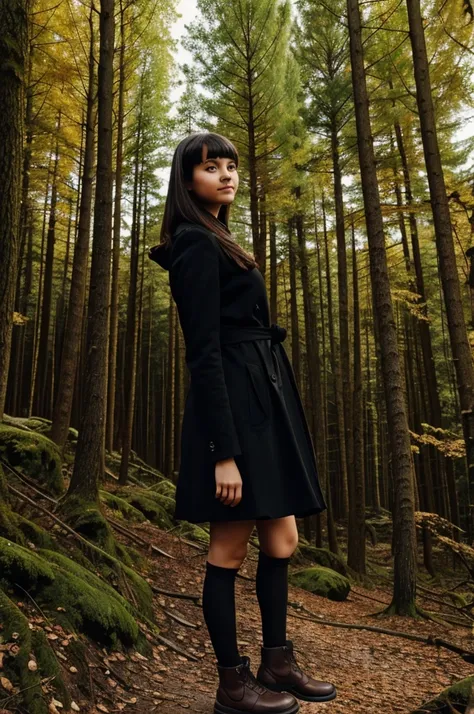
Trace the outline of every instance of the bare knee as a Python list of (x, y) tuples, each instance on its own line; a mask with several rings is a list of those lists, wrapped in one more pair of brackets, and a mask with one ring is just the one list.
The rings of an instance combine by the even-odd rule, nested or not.
[(210, 544), (208, 555), (208, 561), (213, 564), (221, 567), (234, 568), (240, 568), (247, 555), (247, 545), (240, 544), (222, 543)]
[(274, 543), (268, 544), (261, 548), (268, 556), (276, 558), (290, 558), (293, 554), (298, 544), (298, 536), (280, 540)]
[(243, 522), (211, 523), (210, 534), (210, 545), (208, 555), (208, 561), (213, 564), (221, 567), (234, 568), (240, 568), (247, 555), (248, 545), (248, 541), (254, 526), (254, 522)]
[(292, 556), (298, 544), (298, 531), (294, 517), (288, 517), (274, 522), (266, 521), (258, 525), (260, 547), (268, 556), (276, 558), (288, 558)]

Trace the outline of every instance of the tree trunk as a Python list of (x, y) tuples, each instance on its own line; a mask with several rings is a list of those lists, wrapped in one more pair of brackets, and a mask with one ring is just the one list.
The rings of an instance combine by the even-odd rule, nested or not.
[(291, 329), (291, 341), (292, 365), (298, 389), (302, 392), (300, 361), (300, 342), (298, 313), (297, 296), (296, 267), (296, 252), (294, 246), (294, 219), (290, 219), (288, 223), (289, 266), (290, 286), (290, 307)]
[(338, 483), (335, 484), (339, 498), (336, 510), (337, 515), (343, 518), (347, 517), (349, 503), (348, 490), (348, 474), (345, 442), (344, 411), (342, 380), (340, 361), (336, 355), (336, 347), (333, 322), (334, 316), (332, 297), (331, 275), (329, 259), (329, 250), (325, 203), (324, 193), (322, 199), (323, 224), (327, 289), (328, 315), (328, 321), (330, 348), (331, 370), (333, 376), (336, 411), (336, 431), (337, 437), (336, 441), (340, 463)]
[(277, 262), (276, 239), (276, 224), (273, 216), (272, 215), (269, 222), (270, 254), (270, 319), (271, 323), (278, 322), (277, 303), (278, 292), (277, 289)]
[(347, 564), (360, 575), (364, 575), (366, 571), (365, 524), (365, 487), (364, 442), (363, 400), (362, 377), (361, 342), (358, 275), (354, 225), (352, 226), (353, 280), (354, 337), (354, 369), (353, 412), (352, 416), (354, 428), (353, 437), (353, 467), (349, 480), (351, 485), (348, 530), (348, 553)]
[(33, 404), (34, 411), (38, 415), (50, 418), (50, 412), (46, 402), (46, 394), (51, 391), (51, 383), (48, 387), (48, 380), (50, 356), (50, 320), (52, 304), (53, 271), (54, 265), (54, 250), (56, 238), (56, 214), (58, 190), (59, 144), (59, 138), (61, 123), (61, 111), (60, 109), (56, 126), (55, 156), (52, 183), (51, 198), (46, 245), (46, 261), (45, 259), (43, 298), (41, 306), (41, 315), (37, 366), (36, 393)]
[[(298, 252), (303, 298), (303, 308), (305, 327), (305, 336), (308, 373), (309, 391), (312, 419), (312, 430), (316, 447), (315, 449), (319, 475), (323, 492), (326, 496), (328, 489), (328, 483), (326, 467), (327, 459), (323, 393), (321, 379), (321, 358), (318, 333), (318, 328), (314, 296), (311, 289), (308, 260), (304, 229), (303, 213), (298, 211), (296, 218), (296, 228)], [(295, 190), (297, 200), (301, 201), (301, 190), (299, 186)], [(317, 532), (317, 547), (321, 547), (320, 536), (321, 526)], [(311, 539), (310, 525), (311, 520), (305, 519), (307, 529)]]
[(76, 494), (88, 501), (97, 501), (99, 484), (104, 468), (105, 413), (107, 381), (107, 341), (112, 219), (112, 129), (113, 90), (114, 21), (114, 0), (100, 0), (100, 51), (98, 77), (98, 142), (96, 188), (90, 286), (88, 306), (87, 344), (84, 375), (84, 396), (74, 468), (67, 496)]
[(140, 160), (141, 156), (143, 109), (143, 83), (140, 90), (138, 123), (136, 137), (133, 212), (130, 246), (130, 276), (127, 311), (127, 320), (125, 337), (124, 392), (125, 409), (122, 436), (122, 449), (120, 469), (119, 484), (124, 485), (127, 481), (129, 460), (132, 443), (132, 435), (135, 406), (135, 397), (137, 362), (137, 300), (138, 266), (140, 239), (141, 209), (143, 174), (143, 165)]
[(470, 505), (467, 528), (470, 539), (473, 532), (473, 507), (470, 496), (474, 491), (474, 370), (463, 310), (453, 239), (450, 215), (438, 142), (424, 32), (419, 0), (407, 0), (407, 7), (414, 66), (417, 101), (423, 146), (431, 200), (437, 249), (452, 353), (456, 374), (466, 451), (468, 475), (468, 501)]
[(95, 120), (94, 111), (94, 75), (95, 71), (93, 13), (92, 9), (89, 18), (90, 37), (89, 58), (89, 72), (85, 126), (85, 142), (78, 229), (74, 252), (69, 300), (57, 395), (54, 408), (51, 439), (63, 448), (66, 442), (71, 419), (76, 374), (80, 351), (86, 290), (88, 254), (89, 250), (93, 181)]
[(118, 331), (119, 313), (118, 309), (121, 220), (122, 185), (123, 145), (125, 103), (125, 49), (126, 45), (124, 8), (121, 0), (120, 5), (120, 16), (121, 20), (120, 31), (121, 42), (120, 47), (119, 68), (117, 130), (114, 208), (113, 231), (113, 243), (110, 316), (108, 369), (107, 410), (106, 435), (106, 449), (111, 452), (114, 446), (115, 420), (115, 412), (117, 361)]
[(1, 109), (0, 122), (0, 419), (3, 419), (10, 359), (13, 313), (17, 277), (20, 236), (20, 222), (24, 129), (25, 71), (28, 55), (28, 22), (29, 0), (0, 0), (0, 105)]
[[(324, 468), (323, 473), (326, 473), (325, 488), (325, 496), (327, 504), (326, 520), (328, 545), (331, 552), (339, 553), (339, 549), (334, 519), (332, 503), (332, 495), (330, 473), (329, 447), (331, 442), (329, 437), (328, 418), (328, 408), (326, 356), (326, 322), (324, 304), (324, 294), (322, 272), (322, 261), (318, 229), (316, 217), (316, 199), (313, 189), (313, 199), (314, 231), (316, 247), (320, 312), (321, 350), (321, 374), (322, 380), (321, 387), (322, 409), (322, 418), (324, 446)], [(314, 324), (317, 325), (317, 315), (315, 312), (315, 320)]]
[(353, 458), (352, 404), (349, 335), (349, 321), (347, 263), (344, 221), (344, 211), (342, 181), (339, 154), (339, 139), (335, 115), (331, 119), (331, 148), (333, 168), (334, 194), (336, 226), (338, 279), (338, 293), (339, 341), (339, 358), (342, 389), (342, 422), (344, 426), (344, 434), (345, 460), (348, 480), (354, 469)]
[[(22, 280), (25, 250), (29, 245), (30, 229), (33, 218), (31, 203), (29, 199), (30, 173), (33, 135), (32, 126), (33, 104), (33, 90), (31, 81), (32, 63), (32, 51), (31, 46), (28, 51), (28, 66), (26, 87), (24, 89), (26, 97), (26, 105), (24, 127), (26, 138), (23, 155), (22, 178), (22, 190), (19, 233), (19, 251), (15, 305), (15, 310), (26, 317), (27, 309), (23, 309), (27, 300), (24, 293), (28, 290), (27, 296), (32, 285), (28, 286), (28, 273), (31, 272), (31, 265), (27, 264), (31, 253), (27, 252), (23, 293), (21, 284)], [(20, 415), (23, 384), (22, 373), (26, 326), (13, 328), (12, 339), (9, 386), (6, 409), (9, 404), (9, 414)]]
[(367, 229), (374, 312), (377, 325), (377, 335), (380, 345), (383, 379), (391, 450), (394, 493), (393, 525), (394, 533), (394, 587), (393, 600), (387, 611), (393, 614), (415, 615), (416, 573), (416, 538), (414, 514), (413, 470), (402, 373), (391, 297), (382, 217), (370, 120), (361, 31), (361, 21), (358, 0), (347, 0), (347, 4), (353, 89), (355, 106), (359, 159)]

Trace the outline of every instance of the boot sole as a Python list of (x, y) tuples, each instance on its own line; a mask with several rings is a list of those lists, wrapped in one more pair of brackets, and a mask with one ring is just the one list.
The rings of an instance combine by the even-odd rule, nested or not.
[(314, 702), (323, 702), (330, 701), (336, 698), (337, 694), (335, 690), (333, 694), (327, 696), (319, 697), (304, 695), (294, 690), (293, 688), (286, 685), (270, 684), (266, 684), (260, 682), (264, 686), (272, 691), (277, 692), (287, 692), (293, 695), (294, 697), (303, 701)]
[[(216, 701), (214, 709), (214, 714), (244, 714), (245, 710), (240, 709), (236, 709), (232, 707), (228, 707), (217, 702)], [(288, 709), (278, 711), (274, 710), (274, 714), (297, 714), (300, 708), (297, 701), (295, 705)], [(270, 709), (268, 714), (271, 714)]]

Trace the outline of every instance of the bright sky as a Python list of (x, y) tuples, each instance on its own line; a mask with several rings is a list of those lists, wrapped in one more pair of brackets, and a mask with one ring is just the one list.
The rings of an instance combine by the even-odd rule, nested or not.
[[(184, 26), (192, 21), (197, 16), (197, 0), (179, 0), (177, 7), (177, 11), (181, 16), (172, 29), (172, 37), (179, 40), (177, 51), (175, 54), (176, 60), (181, 64), (186, 62), (190, 64), (192, 63), (192, 55), (182, 47), (180, 40), (184, 35), (186, 31)], [(173, 102), (177, 101), (183, 89), (179, 87), (173, 90), (171, 94), (171, 98)]]

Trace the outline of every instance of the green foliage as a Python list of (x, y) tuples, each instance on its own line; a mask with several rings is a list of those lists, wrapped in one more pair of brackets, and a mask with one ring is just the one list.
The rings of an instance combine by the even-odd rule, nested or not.
[(465, 456), (465, 444), (464, 439), (454, 434), (449, 430), (423, 423), (421, 426), (425, 429), (425, 433), (420, 434), (410, 431), (411, 437), (418, 446), (433, 446), (441, 453), (450, 458), (456, 459)]
[(57, 445), (45, 436), (32, 431), (27, 431), (0, 423), (0, 456), (13, 466), (18, 468), (32, 479), (38, 480), (39, 484), (55, 495), (61, 494), (64, 489), (64, 484), (61, 469), (61, 456)]

